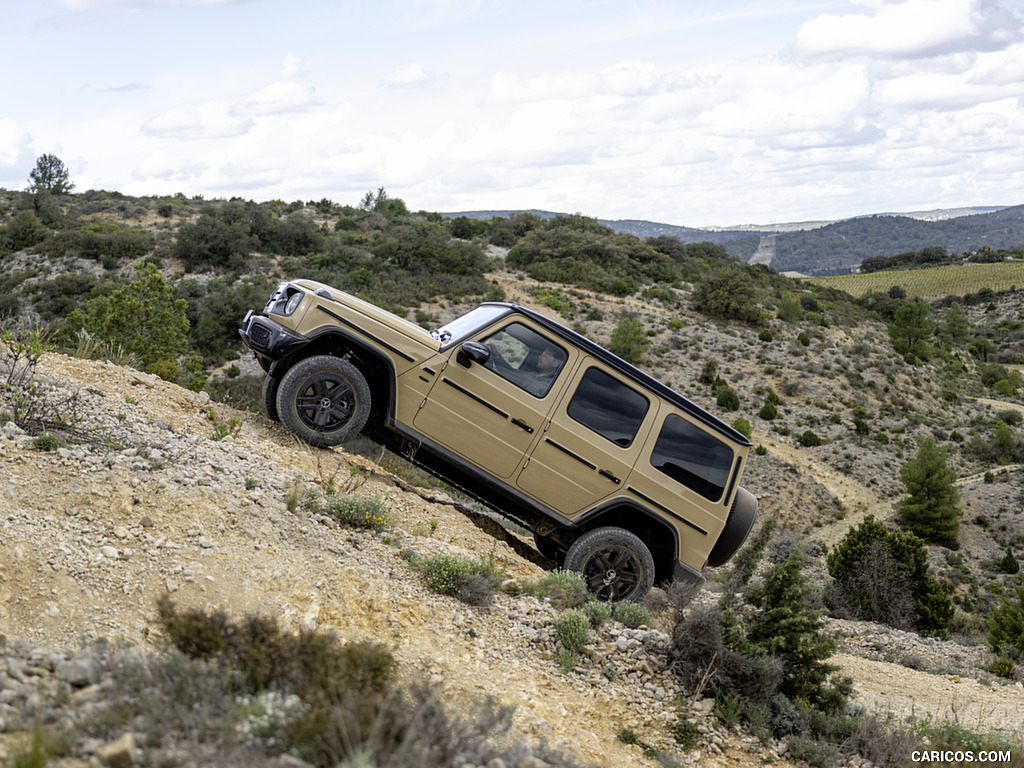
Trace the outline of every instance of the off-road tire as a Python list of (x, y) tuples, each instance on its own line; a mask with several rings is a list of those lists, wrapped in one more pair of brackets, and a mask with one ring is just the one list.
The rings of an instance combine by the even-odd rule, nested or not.
[(743, 544), (754, 524), (758, 510), (758, 503), (756, 497), (744, 488), (739, 487), (732, 508), (726, 522), (725, 527), (708, 557), (707, 566), (718, 567), (725, 564)]
[(304, 441), (318, 447), (336, 446), (359, 433), (370, 415), (371, 399), (369, 387), (363, 374), (350, 362), (327, 354), (307, 358), (295, 364), (283, 377), (278, 388), (276, 404), (281, 423), (291, 432)]
[(280, 384), (280, 380), (268, 374), (265, 378), (262, 387), (261, 398), (261, 402), (264, 414), (271, 421), (280, 422), (280, 417), (277, 408), (276, 398)]
[(564, 568), (581, 574), (589, 591), (601, 600), (639, 602), (643, 600), (652, 588), (655, 574), (655, 564), (649, 549), (636, 534), (617, 527), (602, 527), (588, 532), (579, 538), (569, 549), (565, 557)]

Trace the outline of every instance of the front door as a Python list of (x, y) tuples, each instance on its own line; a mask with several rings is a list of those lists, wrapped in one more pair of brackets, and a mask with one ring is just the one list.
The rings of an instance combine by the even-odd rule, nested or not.
[(439, 373), (413, 421), (417, 430), (499, 478), (511, 478), (542, 428), (578, 357), (576, 350), (554, 340), (526, 318), (513, 316), (478, 333), (468, 340), (484, 345), (490, 353), (486, 362), (475, 362), (458, 343), (426, 364)]

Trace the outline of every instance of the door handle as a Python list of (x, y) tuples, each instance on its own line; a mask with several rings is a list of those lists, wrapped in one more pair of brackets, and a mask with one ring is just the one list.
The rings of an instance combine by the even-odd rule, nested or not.
[(517, 418), (512, 418), (511, 420), (512, 424), (516, 425), (530, 434), (534, 433), (534, 429), (527, 424), (521, 420)]
[(613, 474), (607, 470), (603, 469), (599, 469), (599, 474), (607, 478), (617, 485), (622, 481)]

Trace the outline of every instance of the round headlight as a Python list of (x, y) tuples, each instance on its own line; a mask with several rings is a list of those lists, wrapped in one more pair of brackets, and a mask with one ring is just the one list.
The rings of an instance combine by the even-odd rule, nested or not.
[(284, 314), (289, 315), (293, 314), (298, 307), (304, 296), (304, 292), (299, 291), (291, 295), (285, 307)]

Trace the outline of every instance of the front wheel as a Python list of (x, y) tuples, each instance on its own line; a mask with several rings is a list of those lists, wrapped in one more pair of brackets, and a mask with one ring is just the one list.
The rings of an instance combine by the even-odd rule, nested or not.
[(653, 558), (647, 546), (633, 533), (617, 527), (596, 528), (584, 534), (569, 549), (565, 558), (564, 569), (581, 573), (589, 591), (600, 600), (640, 602), (649, 592), (653, 585), (655, 570)]
[(359, 433), (367, 421), (370, 412), (371, 398), (369, 387), (362, 373), (351, 362), (327, 355), (321, 355), (304, 359), (292, 367), (281, 380), (276, 397), (277, 412), (283, 425), (299, 438), (314, 446), (325, 447), (338, 445)]
[(277, 408), (276, 398), (280, 383), (280, 379), (274, 377), (268, 374), (265, 378), (262, 387), (261, 398), (261, 402), (264, 413), (267, 418), (272, 421), (279, 422), (280, 418)]

